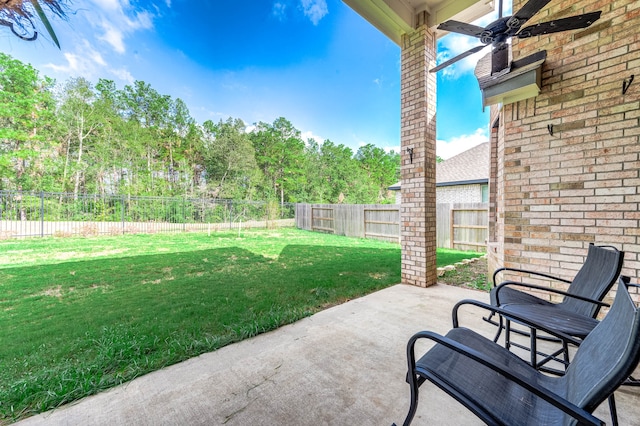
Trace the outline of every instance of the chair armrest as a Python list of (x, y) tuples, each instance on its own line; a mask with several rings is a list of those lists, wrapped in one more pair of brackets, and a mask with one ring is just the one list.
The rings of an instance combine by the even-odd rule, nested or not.
[(543, 325), (536, 322), (500, 308), (474, 299), (464, 299), (455, 304), (452, 313), (453, 328), (459, 328), (458, 310), (463, 305), (472, 305), (498, 314), (512, 320), (562, 339), (577, 346), (581, 345), (581, 340), (567, 334), (554, 330), (550, 329)]
[(627, 276), (621, 275), (620, 277), (622, 281), (622, 282), (627, 288), (630, 287), (640, 288), (640, 284), (630, 282), (631, 278)]
[(493, 276), (493, 286), (495, 287), (497, 286), (496, 279), (497, 274), (504, 271), (510, 271), (514, 272), (525, 273), (550, 279), (563, 282), (569, 284), (572, 282), (566, 279), (554, 276), (549, 274), (528, 270), (516, 268), (502, 267), (495, 270)]
[(495, 295), (497, 303), (499, 304), (499, 293), (501, 288), (509, 286), (517, 286), (526, 287), (531, 289), (535, 289), (543, 291), (557, 294), (591, 303), (597, 305), (601, 307), (609, 307), (610, 305), (604, 302), (597, 300), (578, 295), (572, 294), (565, 291), (544, 286), (514, 281), (505, 281), (496, 287), (495, 291)]
[(416, 377), (415, 348), (415, 343), (420, 339), (426, 339), (431, 340), (448, 348), (500, 374), (509, 380), (551, 404), (579, 421), (580, 424), (601, 426), (605, 424), (590, 413), (549, 390), (529, 381), (526, 377), (523, 377), (514, 371), (510, 371), (500, 365), (494, 364), (485, 358), (483, 354), (474, 349), (449, 338), (430, 331), (421, 331), (412, 336), (407, 345), (407, 355), (409, 371), (408, 378), (411, 387), (415, 386)]

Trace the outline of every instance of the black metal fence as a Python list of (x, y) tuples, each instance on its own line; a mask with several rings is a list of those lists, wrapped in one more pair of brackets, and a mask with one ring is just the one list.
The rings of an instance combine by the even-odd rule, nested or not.
[(295, 204), (287, 203), (241, 201), (221, 199), (80, 195), (68, 193), (58, 193), (11, 191), (0, 191), (0, 238), (88, 235), (166, 232), (201, 231), (241, 227), (263, 227), (294, 226)]

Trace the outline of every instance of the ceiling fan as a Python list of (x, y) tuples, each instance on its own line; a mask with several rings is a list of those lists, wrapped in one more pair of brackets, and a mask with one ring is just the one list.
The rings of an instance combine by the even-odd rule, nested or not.
[(499, 0), (499, 18), (485, 27), (451, 20), (442, 23), (436, 28), (478, 38), (482, 44), (450, 59), (430, 70), (430, 72), (437, 72), (468, 56), (481, 50), (489, 45), (493, 45), (492, 54), (492, 74), (502, 71), (508, 67), (509, 53), (507, 40), (513, 37), (524, 38), (545, 34), (577, 29), (586, 28), (600, 18), (601, 11), (588, 13), (541, 23), (521, 28), (527, 21), (552, 0), (530, 0), (517, 12), (511, 16), (502, 17), (502, 0)]

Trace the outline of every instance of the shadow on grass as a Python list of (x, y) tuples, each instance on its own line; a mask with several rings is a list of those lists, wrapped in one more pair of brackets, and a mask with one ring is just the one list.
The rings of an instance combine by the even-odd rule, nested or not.
[(244, 249), (229, 248), (156, 255), (92, 260), (31, 267), (4, 269), (0, 271), (0, 323), (5, 324), (0, 330), (0, 356), (0, 423), (11, 421), (56, 407), (166, 366), (300, 319), (328, 306), (348, 300), (400, 282), (400, 249), (359, 248), (288, 245), (275, 260)]

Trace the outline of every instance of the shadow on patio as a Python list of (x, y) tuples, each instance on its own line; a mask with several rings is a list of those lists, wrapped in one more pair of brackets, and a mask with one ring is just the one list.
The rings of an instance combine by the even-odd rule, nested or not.
[[(404, 380), (406, 372), (405, 344), (411, 335), (424, 328), (445, 334), (451, 327), (451, 309), (457, 301), (467, 298), (489, 301), (487, 293), (439, 284), (426, 289), (403, 285), (398, 285), (326, 310), (296, 323), (147, 375), (114, 389), (44, 414), (24, 420), (20, 425), (154, 425), (163, 424), (218, 425), (386, 425), (403, 421), (409, 402), (409, 389)], [(421, 387), (420, 405), (413, 424), (444, 425), (477, 425), (482, 423), (461, 406), (428, 382)], [(639, 388), (623, 388), (616, 393), (620, 425), (640, 425)], [(462, 325), (491, 334), (494, 330), (480, 320), (480, 312), (468, 308), (462, 318)], [(595, 413), (609, 424), (608, 409), (605, 402)]]

